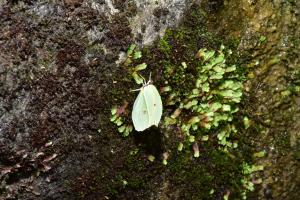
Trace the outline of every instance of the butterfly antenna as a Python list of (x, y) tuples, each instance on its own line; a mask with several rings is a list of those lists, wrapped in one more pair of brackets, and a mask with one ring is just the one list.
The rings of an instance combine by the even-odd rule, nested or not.
[(143, 85), (147, 84), (146, 83), (146, 80), (142, 75), (138, 75), (143, 79)]
[(149, 75), (149, 79), (148, 83), (151, 83), (152, 82), (151, 77), (151, 71)]
[(134, 89), (132, 90), (131, 88), (130, 92), (140, 91), (142, 89), (140, 88), (138, 89)]

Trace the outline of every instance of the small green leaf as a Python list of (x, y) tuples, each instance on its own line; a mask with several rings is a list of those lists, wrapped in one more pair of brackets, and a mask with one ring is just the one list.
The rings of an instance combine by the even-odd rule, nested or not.
[(189, 141), (189, 142), (193, 143), (195, 140), (195, 136), (191, 135), (190, 135), (188, 139)]
[(211, 75), (209, 79), (211, 80), (218, 79), (222, 79), (223, 77), (223, 73), (218, 73)]
[[(208, 112), (204, 115), (207, 117), (211, 117), (215, 115), (215, 113), (211, 111), (212, 112)], [(209, 120), (208, 118), (207, 120)]]
[(192, 130), (194, 131), (198, 130), (198, 124), (192, 124)]
[(210, 91), (209, 82), (208, 84), (207, 82), (203, 84), (201, 88), (203, 92), (209, 92)]
[(214, 112), (221, 108), (222, 108), (222, 104), (218, 102), (214, 102), (211, 106), (211, 110), (215, 111)]
[(198, 95), (199, 94), (199, 90), (197, 89), (193, 89), (192, 92), (193, 95)]
[(127, 51), (127, 55), (130, 56), (133, 52), (136, 46), (135, 44), (131, 44), (128, 49)]
[(177, 108), (173, 113), (171, 116), (171, 118), (176, 119), (180, 114), (182, 110), (183, 109)]
[(200, 117), (199, 116), (195, 116), (191, 118), (188, 122), (188, 124), (191, 124), (192, 125), (197, 123), (200, 122)]
[(142, 84), (143, 83), (143, 79), (139, 76), (141, 75), (139, 75), (135, 72), (133, 73), (132, 74), (132, 75), (134, 79), (137, 84)]
[(255, 172), (256, 171), (260, 171), (264, 170), (264, 166), (262, 165), (253, 165), (252, 167), (252, 171)]
[(213, 67), (213, 70), (218, 73), (223, 74), (224, 74), (225, 71), (226, 70), (221, 67), (219, 66), (221, 65), (217, 65)]
[(246, 186), (249, 191), (254, 191), (255, 187), (254, 189), (254, 184), (253, 183), (249, 181), (247, 186)]
[(236, 142), (233, 143), (233, 148), (237, 148), (238, 147), (238, 143)]
[(208, 141), (209, 137), (208, 135), (203, 135), (205, 136), (202, 136), (201, 140), (204, 141)]
[(264, 43), (267, 39), (267, 37), (262, 35), (261, 37), (260, 35), (259, 41), (260, 43)]
[(136, 51), (135, 53), (134, 51), (134, 55), (133, 58), (136, 59), (140, 59), (142, 56), (142, 52), (140, 51)]
[(138, 150), (140, 149), (136, 148), (132, 150), (128, 153), (132, 156), (137, 155), (137, 153), (140, 151)]
[(193, 145), (194, 157), (197, 158), (200, 156), (199, 148), (197, 143), (194, 143)]
[(185, 70), (187, 68), (187, 64), (184, 62), (181, 63), (181, 64)]
[(225, 137), (226, 133), (225, 131), (221, 131), (217, 136), (218, 140), (221, 140)]
[(260, 158), (265, 156), (266, 155), (266, 151), (264, 149), (263, 151), (257, 152), (253, 154), (253, 158), (254, 157)]
[(161, 89), (162, 94), (164, 92), (168, 92), (172, 90), (173, 89), (169, 86), (166, 86)]
[(224, 112), (229, 111), (231, 110), (231, 106), (226, 104), (223, 104), (222, 107), (222, 109)]
[(224, 54), (222, 53), (220, 54), (219, 54), (217, 58), (214, 59), (212, 63), (214, 64), (212, 65), (215, 65), (221, 63), (225, 61), (224, 56)]
[(211, 50), (213, 51), (208, 51), (204, 52), (203, 57), (203, 62), (205, 62), (209, 60), (214, 56), (215, 52), (216, 51)]
[(291, 95), (291, 91), (290, 90), (286, 90), (281, 92), (281, 96), (286, 97)]
[(112, 106), (111, 113), (113, 115), (115, 115), (117, 112), (117, 107), (115, 105), (113, 108)]
[(129, 57), (125, 60), (124, 65), (125, 66), (129, 66), (132, 62), (131, 58)]
[(152, 162), (156, 159), (155, 158), (153, 155), (149, 155), (148, 158), (149, 161)]
[(189, 128), (190, 130), (191, 126), (190, 124), (183, 124), (181, 127), (182, 132), (187, 133), (189, 133)]
[(129, 125), (129, 127), (128, 125), (123, 133), (123, 137), (125, 137), (130, 136), (128, 135), (132, 132), (133, 128), (133, 127)]
[(228, 120), (228, 115), (226, 114), (219, 114), (214, 118), (219, 121), (224, 121)]
[(111, 122), (115, 122), (118, 117), (115, 115), (113, 115), (110, 119)]
[(205, 123), (204, 126), (204, 128), (209, 129), (211, 128), (211, 124), (207, 123)]
[(182, 151), (183, 149), (183, 143), (179, 143), (177, 149), (178, 151)]
[(171, 125), (176, 124), (177, 120), (175, 118), (169, 117), (165, 117), (164, 121), (164, 125), (167, 126)]
[(140, 71), (146, 69), (147, 65), (146, 63), (142, 63), (142, 64), (137, 65), (134, 70), (135, 71)]
[(203, 73), (207, 71), (211, 70), (214, 65), (211, 63), (207, 63), (209, 64), (204, 65), (202, 68), (201, 72)]
[(116, 119), (118, 120), (115, 121), (115, 123), (117, 126), (121, 126), (123, 123), (122, 119), (120, 117)]
[(127, 125), (127, 129), (130, 131), (128, 132), (132, 132), (133, 128), (130, 124), (128, 127)]
[(228, 190), (225, 195), (224, 193), (223, 200), (229, 200), (229, 198), (230, 192)]
[(121, 125), (118, 129), (118, 132), (123, 133), (125, 131), (126, 127), (124, 124), (122, 127)]
[(236, 66), (234, 65), (231, 66), (226, 68), (225, 71), (226, 72), (231, 72), (236, 70)]
[(168, 163), (166, 159), (163, 159), (162, 163), (163, 165), (167, 165)]
[(233, 89), (234, 83), (232, 80), (226, 80), (224, 83), (223, 82), (219, 88), (220, 89), (227, 89), (228, 88)]
[(215, 52), (216, 51), (207, 51), (207, 49), (201, 49), (197, 52), (196, 57), (201, 59), (204, 63), (205, 62), (214, 56)]
[(236, 92), (232, 90), (222, 90), (224, 91), (219, 91), (219, 94), (224, 97), (230, 98), (231, 97), (241, 97), (242, 96), (242, 92), (238, 91)]
[(208, 76), (206, 75), (200, 75), (196, 81), (196, 86), (197, 88), (201, 86), (201, 83), (204, 83), (208, 78)]
[(243, 119), (244, 125), (246, 130), (247, 129), (250, 127), (250, 122), (248, 117), (246, 115)]
[(193, 106), (198, 104), (198, 101), (197, 100), (194, 100), (190, 101), (185, 105), (184, 106), (185, 109), (189, 109)]

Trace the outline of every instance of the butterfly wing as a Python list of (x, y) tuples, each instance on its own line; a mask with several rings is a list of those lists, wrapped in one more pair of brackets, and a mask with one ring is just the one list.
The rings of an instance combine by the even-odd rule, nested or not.
[(142, 131), (150, 127), (149, 122), (149, 113), (147, 107), (146, 100), (144, 94), (144, 88), (141, 88), (140, 92), (139, 92), (138, 96), (135, 101), (133, 106), (132, 117), (134, 127), (136, 131)]
[(153, 125), (158, 126), (159, 123), (162, 115), (162, 101), (159, 93), (155, 86), (151, 84), (148, 85), (144, 87), (144, 94), (146, 105), (149, 115), (149, 127)]

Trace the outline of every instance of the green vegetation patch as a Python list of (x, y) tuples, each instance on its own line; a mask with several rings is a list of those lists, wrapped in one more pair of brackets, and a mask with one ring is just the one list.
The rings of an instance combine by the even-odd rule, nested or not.
[[(206, 32), (201, 9), (192, 9), (177, 30), (167, 30), (165, 36), (154, 45), (143, 49), (138, 49), (136, 45), (131, 45), (128, 49), (123, 67), (127, 70), (129, 79), (134, 83), (139, 84), (143, 81), (142, 75), (147, 77), (151, 71), (154, 84), (160, 91), (163, 103), (163, 117), (159, 127), (163, 139), (164, 151), (157, 159), (150, 155), (142, 156), (138, 162), (147, 163), (151, 166), (159, 165), (164, 167), (152, 173), (167, 173), (167, 178), (170, 183), (170, 195), (180, 190), (180, 197), (184, 199), (246, 199), (248, 191), (254, 191), (254, 183), (252, 179), (253, 173), (258, 170), (251, 163), (251, 158), (243, 156), (244, 150), (239, 147), (241, 133), (252, 125), (247, 116), (243, 116), (239, 111), (243, 95), (243, 83), (245, 79), (245, 68), (239, 64), (239, 57), (235, 54), (236, 40), (228, 41), (221, 41), (218, 37)], [(118, 131), (124, 136), (130, 136), (134, 134), (128, 113), (131, 113), (132, 106), (120, 107), (112, 107), (112, 122), (117, 125)], [(140, 189), (151, 188), (151, 179), (139, 184), (134, 184), (137, 190), (140, 184), (144, 186)], [(132, 181), (126, 180), (127, 188)], [(245, 156), (253, 153), (246, 152)], [(121, 113), (127, 113), (124, 117)], [(140, 135), (146, 133), (135, 133)]]
[(173, 129), (183, 142), (194, 143), (198, 141), (208, 140), (208, 138), (217, 135), (217, 139), (220, 145), (227, 147), (237, 147), (237, 143), (229, 142), (228, 139), (231, 134), (235, 134), (237, 130), (232, 122), (234, 115), (239, 109), (237, 105), (241, 101), (243, 85), (242, 87), (243, 76), (236, 73), (237, 66), (226, 64), (224, 49), (224, 45), (218, 50), (208, 50), (204, 48), (197, 51), (194, 56), (188, 60), (184, 61), (178, 66), (175, 64), (165, 65), (164, 75), (168, 84), (161, 89), (167, 92), (167, 96), (165, 102), (165, 107), (170, 108), (166, 111), (172, 111), (164, 117), (163, 125), (168, 130)]

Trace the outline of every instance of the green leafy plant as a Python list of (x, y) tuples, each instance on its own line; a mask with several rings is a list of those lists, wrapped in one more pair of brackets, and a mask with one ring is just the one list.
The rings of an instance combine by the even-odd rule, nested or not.
[(126, 124), (125, 121), (126, 121), (124, 117), (122, 116), (126, 107), (127, 107), (127, 104), (124, 104), (126, 105), (120, 107), (114, 106), (111, 110), (111, 116), (110, 121), (115, 124), (118, 128), (118, 132), (124, 137), (126, 137), (132, 132), (133, 128), (131, 124)]
[(194, 156), (198, 158), (198, 153), (195, 149), (198, 140), (207, 141), (210, 134), (217, 133), (218, 143), (225, 148), (229, 147), (236, 148), (238, 143), (229, 141), (230, 136), (238, 132), (232, 122), (234, 115), (238, 110), (237, 104), (241, 101), (243, 85), (242, 84), (243, 78), (236, 72), (238, 68), (234, 65), (227, 65), (225, 57), (225, 47), (223, 46), (217, 51), (204, 49), (200, 49), (195, 55), (196, 59), (182, 62), (181, 66), (169, 65), (165, 65), (165, 77), (169, 80), (170, 84), (163, 87), (163, 91), (168, 94), (165, 102), (168, 107), (175, 107), (175, 110), (164, 118), (164, 128), (171, 129), (175, 127), (179, 134), (184, 140), (179, 144), (178, 149), (181, 150), (185, 142), (193, 144)]
[(245, 162), (244, 162), (242, 166), (242, 171), (244, 176), (243, 177), (241, 180), (241, 184), (242, 184), (244, 189), (242, 192), (242, 197), (244, 200), (247, 199), (247, 192), (252, 191), (254, 191), (255, 187), (255, 184), (259, 184), (263, 181), (260, 178), (256, 179), (255, 180), (254, 173), (254, 172), (261, 171), (265, 168), (261, 165), (251, 165)]
[(147, 64), (145, 63), (136, 64), (136, 60), (137, 61), (142, 58), (142, 52), (138, 50), (136, 45), (135, 44), (131, 44), (127, 50), (126, 59), (124, 63), (124, 65), (131, 75), (137, 84), (142, 84), (143, 82), (143, 80), (139, 73), (141, 71), (147, 68)]
[[(128, 49), (126, 54), (126, 58), (123, 64), (123, 65), (127, 70), (131, 77), (137, 84), (141, 84), (143, 83), (143, 79), (141, 75), (140, 76), (140, 71), (141, 71), (147, 68), (147, 64), (145, 63), (141, 63), (140, 60), (142, 57), (142, 53), (137, 47), (135, 44), (131, 44)], [(128, 119), (128, 109), (127, 111), (128, 102), (124, 102), (126, 103), (122, 106), (113, 106), (111, 110), (111, 116), (110, 121), (115, 124), (118, 128), (118, 132), (122, 134), (123, 137), (127, 137), (133, 130), (133, 125), (132, 127), (131, 119)]]

